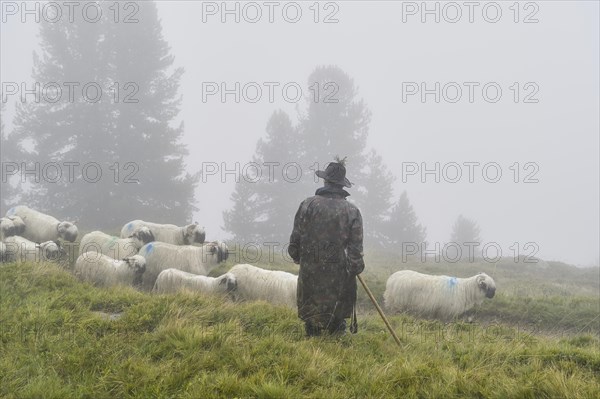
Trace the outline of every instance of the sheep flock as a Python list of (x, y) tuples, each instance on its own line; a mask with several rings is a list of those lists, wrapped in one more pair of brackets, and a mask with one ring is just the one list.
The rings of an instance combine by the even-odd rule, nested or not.
[[(144, 291), (165, 295), (182, 291), (225, 296), (234, 301), (251, 301), (260, 300), (278, 306), (296, 308), (297, 275), (283, 271), (267, 270), (248, 264), (236, 264), (229, 271), (217, 277), (208, 276), (213, 270), (228, 259), (229, 251), (224, 241), (206, 241), (206, 231), (196, 223), (181, 226), (134, 220), (124, 224), (118, 237), (99, 231), (94, 231), (84, 235), (79, 242), (78, 258), (75, 262), (74, 273), (80, 280), (98, 286), (128, 285)], [(402, 270), (392, 274), (388, 279), (383, 297), (385, 308), (390, 312), (407, 312), (419, 317), (450, 319), (467, 313), (488, 298), (494, 298), (496, 288), (494, 280), (484, 272), (468, 278), (428, 275), (409, 270)], [(59, 262), (65, 258), (64, 242), (76, 243), (78, 233), (76, 222), (62, 221), (22, 204), (9, 209), (5, 216), (0, 218), (0, 262)]]

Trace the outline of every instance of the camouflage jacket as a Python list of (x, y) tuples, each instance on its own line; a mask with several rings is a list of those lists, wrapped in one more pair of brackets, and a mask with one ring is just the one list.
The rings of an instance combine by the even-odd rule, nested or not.
[(356, 275), (364, 270), (363, 252), (363, 232), (362, 219), (359, 209), (344, 198), (349, 195), (344, 189), (328, 186), (318, 189), (316, 195), (308, 198), (301, 203), (295, 217), (293, 231), (290, 238), (289, 254), (295, 262), (300, 264), (297, 300), (299, 317), (306, 321), (311, 320), (315, 324), (326, 327), (328, 323), (350, 317), (356, 298)]

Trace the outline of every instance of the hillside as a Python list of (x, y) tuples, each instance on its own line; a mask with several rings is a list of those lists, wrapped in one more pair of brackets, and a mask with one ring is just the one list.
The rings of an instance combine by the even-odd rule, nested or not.
[[(544, 300), (543, 293), (550, 278), (528, 293), (530, 302), (516, 300), (521, 284), (502, 280), (505, 272), (496, 270), (498, 285), (507, 291), (480, 307), (477, 315), (483, 322), (471, 324), (425, 321), (401, 315), (390, 317), (404, 346), (397, 347), (376, 315), (365, 312), (359, 317), (359, 334), (340, 337), (306, 338), (294, 311), (261, 303), (234, 304), (226, 299), (186, 294), (159, 296), (138, 292), (131, 288), (100, 289), (79, 282), (67, 271), (53, 264), (0, 265), (0, 397), (84, 398), (153, 397), (209, 398), (214, 397), (298, 398), (399, 397), (477, 397), (584, 398), (599, 397), (600, 353), (598, 337), (585, 333), (598, 319), (598, 309), (589, 308), (591, 319), (579, 320), (594, 299), (593, 294), (567, 297), (569, 282), (563, 281), (564, 299), (554, 290)], [(535, 306), (571, 309), (576, 326), (565, 337), (538, 333), (504, 324), (507, 310), (529, 322), (539, 316)], [(365, 276), (381, 295), (377, 269), (383, 264), (371, 258), (372, 269)], [(569, 318), (564, 314), (542, 316), (542, 324), (558, 317), (565, 321)], [(367, 310), (367, 303), (361, 298), (362, 307)]]

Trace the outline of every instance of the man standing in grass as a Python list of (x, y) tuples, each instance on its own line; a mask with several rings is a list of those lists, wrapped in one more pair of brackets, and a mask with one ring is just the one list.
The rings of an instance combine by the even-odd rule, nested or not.
[(329, 163), (325, 171), (317, 170), (316, 175), (325, 181), (324, 186), (318, 189), (315, 194), (302, 202), (296, 214), (288, 252), (296, 264), (300, 264), (297, 294), (298, 317), (304, 321), (307, 335), (312, 336), (319, 335), (324, 331), (334, 334), (345, 334), (346, 318), (354, 317), (351, 332), (356, 332), (356, 326), (354, 308), (356, 303), (357, 287), (355, 276), (364, 270), (363, 252), (363, 230), (362, 219), (359, 209), (353, 204), (347, 201), (346, 197), (350, 195), (343, 187), (349, 188), (353, 184), (346, 178), (345, 157), (342, 161), (336, 158), (336, 162)]

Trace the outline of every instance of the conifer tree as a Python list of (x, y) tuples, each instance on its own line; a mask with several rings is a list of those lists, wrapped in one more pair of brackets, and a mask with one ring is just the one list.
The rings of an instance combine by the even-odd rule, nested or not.
[(475, 221), (465, 217), (461, 213), (458, 217), (453, 226), (451, 235), (450, 242), (454, 242), (459, 244), (463, 244), (467, 242), (480, 242), (480, 229), (478, 225)]
[(366, 169), (360, 184), (362, 191), (357, 193), (357, 203), (365, 210), (362, 212), (363, 220), (365, 245), (381, 248), (388, 247), (393, 244), (394, 236), (393, 231), (386, 231), (386, 226), (392, 201), (391, 200), (393, 194), (392, 185), (395, 178), (387, 168), (381, 156), (377, 154), (375, 150), (371, 150), (367, 155), (366, 160)]
[[(194, 192), (199, 176), (186, 173), (184, 160), (187, 150), (180, 141), (183, 133), (183, 123), (176, 123), (181, 99), (177, 92), (183, 69), (173, 67), (174, 59), (163, 37), (155, 2), (141, 2), (134, 23), (124, 23), (123, 19), (116, 21), (113, 14), (105, 6), (102, 19), (96, 23), (90, 23), (80, 18), (73, 22), (43, 23), (40, 30), (42, 52), (35, 59), (33, 77), (35, 82), (75, 82), (74, 97), (70, 98), (64, 93), (57, 102), (31, 102), (19, 106), (15, 120), (15, 136), (19, 141), (30, 140), (33, 144), (33, 150), (28, 157), (29, 162), (42, 168), (50, 162), (57, 162), (65, 172), (64, 162), (75, 162), (71, 182), (65, 175), (55, 183), (43, 178), (39, 184), (34, 184), (27, 196), (27, 204), (62, 218), (78, 219), (83, 227), (114, 228), (129, 220), (138, 218), (161, 222), (182, 223), (189, 222), (194, 208)], [(86, 84), (92, 88), (84, 92)], [(99, 97), (94, 87), (100, 88)]]
[(448, 259), (462, 259), (473, 260), (476, 255), (481, 251), (481, 247), (480, 228), (475, 221), (465, 217), (461, 213), (458, 217), (453, 226), (450, 241), (447, 245), (446, 250)]
[(416, 246), (420, 248), (426, 239), (426, 228), (419, 224), (417, 217), (412, 206), (409, 201), (407, 192), (405, 190), (399, 198), (391, 210), (389, 219), (386, 223), (386, 232), (390, 240), (390, 247), (398, 251), (403, 250), (405, 245), (411, 245), (411, 250)]
[(19, 174), (21, 152), (20, 148), (16, 145), (14, 140), (9, 138), (5, 126), (6, 109), (5, 102), (0, 102), (0, 159), (2, 164), (3, 174), (0, 181), (0, 216), (3, 216), (10, 207), (14, 205), (18, 195), (18, 186), (14, 186), (13, 179), (20, 179), (20, 172)]
[[(368, 226), (365, 230), (366, 242), (380, 245), (388, 240), (382, 234), (382, 224), (389, 210), (393, 178), (380, 157), (374, 150), (369, 151), (366, 146), (370, 119), (370, 112), (363, 100), (359, 99), (357, 89), (352, 79), (337, 66), (317, 67), (308, 78), (304, 108), (298, 115), (298, 122), (295, 127), (288, 115), (282, 112), (275, 112), (267, 126), (267, 136), (258, 142), (254, 161), (260, 164), (275, 163), (282, 169), (275, 168), (275, 174), (269, 182), (265, 177), (267, 166), (263, 170), (263, 176), (257, 184), (252, 185), (242, 182), (237, 184), (233, 195), (234, 209), (224, 213), (225, 229), (238, 238), (244, 235), (244, 230), (234, 219), (236, 214), (240, 219), (251, 218), (255, 230), (262, 241), (287, 242), (292, 228), (294, 215), (300, 202), (312, 194), (324, 182), (315, 178), (314, 171), (322, 169), (337, 156), (347, 159), (347, 175), (355, 185), (349, 191), (352, 195), (348, 198), (363, 209), (363, 218)], [(248, 199), (250, 189), (254, 189), (253, 201), (244, 215), (239, 215), (245, 209), (241, 201)]]

